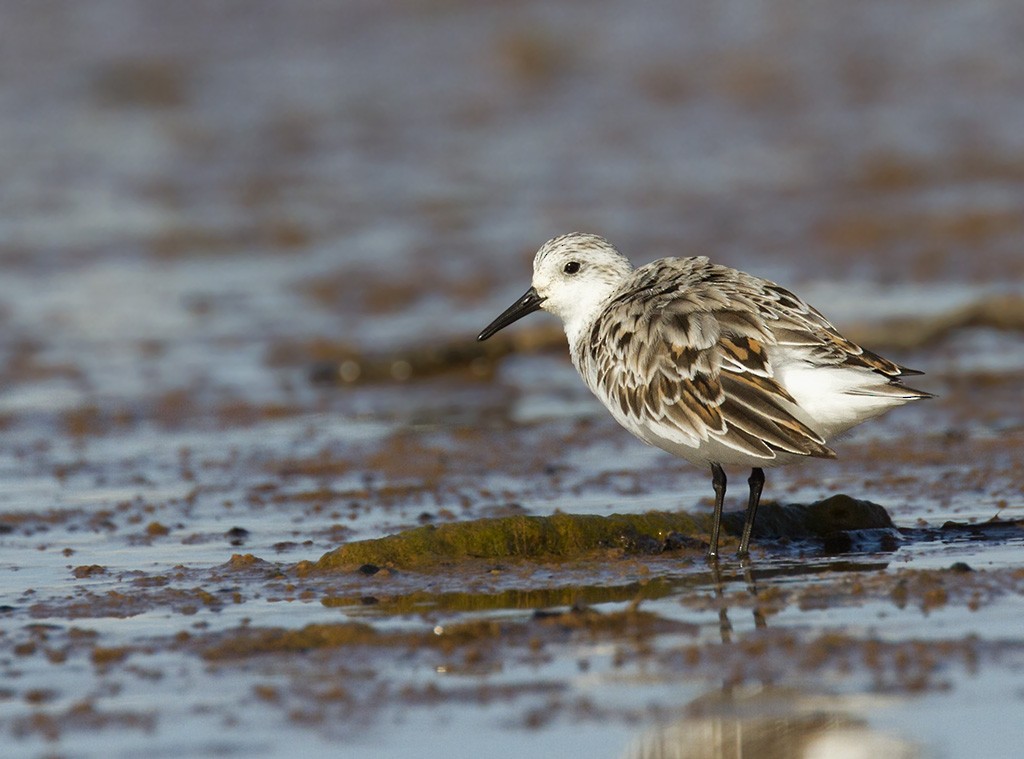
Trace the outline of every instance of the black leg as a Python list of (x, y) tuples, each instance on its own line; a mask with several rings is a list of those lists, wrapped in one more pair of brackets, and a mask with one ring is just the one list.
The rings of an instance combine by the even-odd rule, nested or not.
[(754, 522), (765, 479), (763, 468), (753, 468), (748, 482), (750, 491), (744, 526), (739, 549), (738, 556), (745, 557), (749, 555), (749, 543)]
[(713, 478), (713, 486), (715, 493), (715, 501), (712, 532), (711, 532), (709, 549), (707, 555), (708, 559), (717, 559), (721, 520), (727, 481), (725, 473), (721, 466), (712, 462), (711, 467)]

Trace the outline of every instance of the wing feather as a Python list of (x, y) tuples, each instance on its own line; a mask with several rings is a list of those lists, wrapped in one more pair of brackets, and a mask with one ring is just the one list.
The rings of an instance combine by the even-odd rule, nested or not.
[[(591, 330), (589, 343), (580, 349), (581, 370), (594, 390), (631, 430), (655, 443), (666, 440), (697, 448), (702, 441), (712, 440), (757, 459), (772, 460), (780, 453), (825, 457), (835, 456), (820, 435), (799, 417), (799, 409), (794, 399), (774, 378), (769, 348), (776, 343), (773, 320), (795, 339), (802, 338), (800, 319), (815, 320), (811, 309), (786, 291), (767, 295), (729, 283), (736, 292), (723, 292), (723, 280), (712, 275), (730, 270), (707, 263), (706, 259), (668, 259), (638, 269), (634, 289), (612, 299)], [(790, 315), (795, 303), (803, 307), (794, 315)], [(656, 291), (648, 284), (651, 280), (660, 282)]]

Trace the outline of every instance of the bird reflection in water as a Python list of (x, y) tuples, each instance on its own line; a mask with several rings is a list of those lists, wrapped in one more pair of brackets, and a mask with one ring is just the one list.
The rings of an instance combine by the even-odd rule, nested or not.
[[(845, 706), (842, 698), (771, 686), (738, 686), (727, 682), (719, 689), (708, 692), (684, 707), (687, 717), (645, 732), (623, 754), (622, 759), (831, 759), (840, 755), (846, 759), (918, 759), (922, 754), (917, 746), (900, 738), (872, 730), (866, 720), (854, 713), (852, 704)], [(732, 578), (723, 578), (718, 562), (710, 562), (711, 578), (718, 607), (719, 628), (722, 644), (732, 644), (733, 626), (730, 620), (726, 588)], [(755, 602), (752, 612), (755, 630), (767, 629), (767, 620), (763, 610), (756, 602), (759, 589), (749, 562), (742, 562), (742, 579), (748, 592)]]

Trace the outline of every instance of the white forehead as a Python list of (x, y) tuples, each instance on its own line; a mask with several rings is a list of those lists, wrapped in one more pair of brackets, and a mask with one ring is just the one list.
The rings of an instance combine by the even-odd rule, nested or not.
[(534, 272), (538, 271), (549, 261), (556, 261), (560, 263), (568, 258), (577, 258), (583, 261), (590, 261), (594, 262), (624, 260), (620, 253), (603, 237), (587, 233), (574, 232), (550, 239), (538, 251), (534, 260)]

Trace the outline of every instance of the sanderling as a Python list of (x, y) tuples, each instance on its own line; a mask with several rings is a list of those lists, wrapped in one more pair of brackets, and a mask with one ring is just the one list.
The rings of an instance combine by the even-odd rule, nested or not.
[(786, 464), (804, 457), (836, 457), (827, 442), (852, 427), (904, 403), (932, 396), (901, 384), (901, 376), (917, 373), (864, 349), (843, 337), (824, 316), (791, 292), (771, 282), (699, 257), (658, 259), (637, 269), (602, 236), (573, 232), (547, 241), (534, 256), (532, 287), (479, 334), (481, 342), (534, 310), (543, 309), (562, 318), (572, 361), (585, 383), (621, 425), (645, 442), (694, 463), (710, 465), (715, 496), (714, 517), (708, 556), (716, 558), (726, 481), (723, 465), (751, 467), (748, 502), (738, 555), (748, 556), (749, 540), (764, 481), (763, 467)]

